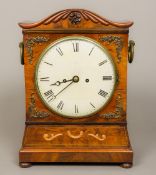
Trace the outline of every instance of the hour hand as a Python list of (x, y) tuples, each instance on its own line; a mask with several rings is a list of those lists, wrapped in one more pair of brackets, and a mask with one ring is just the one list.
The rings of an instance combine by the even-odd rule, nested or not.
[(54, 85), (58, 86), (62, 83), (59, 81), (58, 81), (55, 83), (50, 85), (50, 86)]
[(64, 79), (63, 80), (62, 82), (58, 81), (55, 83), (50, 85), (50, 86), (57, 85), (55, 86), (60, 86), (60, 84), (68, 82), (73, 81), (73, 79), (68, 80)]

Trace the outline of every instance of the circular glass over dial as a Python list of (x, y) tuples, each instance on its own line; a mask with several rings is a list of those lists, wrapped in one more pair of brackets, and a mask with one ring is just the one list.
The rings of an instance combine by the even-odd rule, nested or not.
[(116, 79), (115, 68), (112, 60), (107, 50), (95, 41), (91, 39), (84, 37), (72, 36), (74, 37), (66, 37), (58, 40), (50, 45), (42, 54), (37, 65), (36, 72), (36, 84), (38, 92), (42, 100), (48, 108), (59, 115), (72, 118), (80, 117), (89, 116), (97, 112), (107, 104), (111, 97), (113, 93), (115, 85)]

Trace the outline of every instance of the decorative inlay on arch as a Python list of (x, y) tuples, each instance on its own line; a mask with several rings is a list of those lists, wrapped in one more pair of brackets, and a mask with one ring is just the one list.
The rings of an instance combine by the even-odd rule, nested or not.
[(115, 22), (111, 21), (96, 14), (87, 10), (81, 9), (68, 9), (64, 10), (57, 12), (38, 22), (32, 23), (19, 23), (19, 26), (24, 29), (31, 29), (37, 27), (41, 25), (47, 25), (51, 23), (56, 23), (62, 20), (68, 19), (71, 23), (71, 24), (75, 25), (81, 22), (82, 19), (86, 20), (84, 21), (89, 21), (89, 20), (93, 22), (94, 23), (98, 23), (107, 26), (111, 25), (112, 26), (122, 28), (127, 28), (133, 25), (133, 22), (127, 22), (123, 23)]

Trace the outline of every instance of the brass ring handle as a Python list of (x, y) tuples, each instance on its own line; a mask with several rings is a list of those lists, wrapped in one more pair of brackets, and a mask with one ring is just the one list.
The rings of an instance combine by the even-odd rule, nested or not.
[(132, 63), (134, 58), (134, 50), (135, 42), (132, 40), (129, 41), (128, 52), (128, 59), (129, 63)]
[(20, 56), (21, 64), (24, 65), (24, 46), (23, 42), (20, 42), (19, 44), (20, 52)]

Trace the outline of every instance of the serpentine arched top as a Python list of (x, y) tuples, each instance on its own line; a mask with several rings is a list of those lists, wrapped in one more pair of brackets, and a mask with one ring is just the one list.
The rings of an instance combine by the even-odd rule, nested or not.
[(133, 24), (133, 22), (130, 22), (130, 21), (122, 23), (116, 22), (111, 21), (96, 14), (87, 10), (81, 9), (67, 9), (55, 13), (42, 20), (38, 22), (32, 23), (19, 23), (19, 26), (24, 29), (31, 29), (39, 27), (42, 25), (44, 25), (46, 26), (51, 23), (57, 23), (63, 21), (67, 19), (71, 24), (72, 25), (76, 26), (83, 21), (89, 21), (96, 24), (100, 24), (106, 26), (111, 26), (119, 28), (128, 28), (132, 26)]

